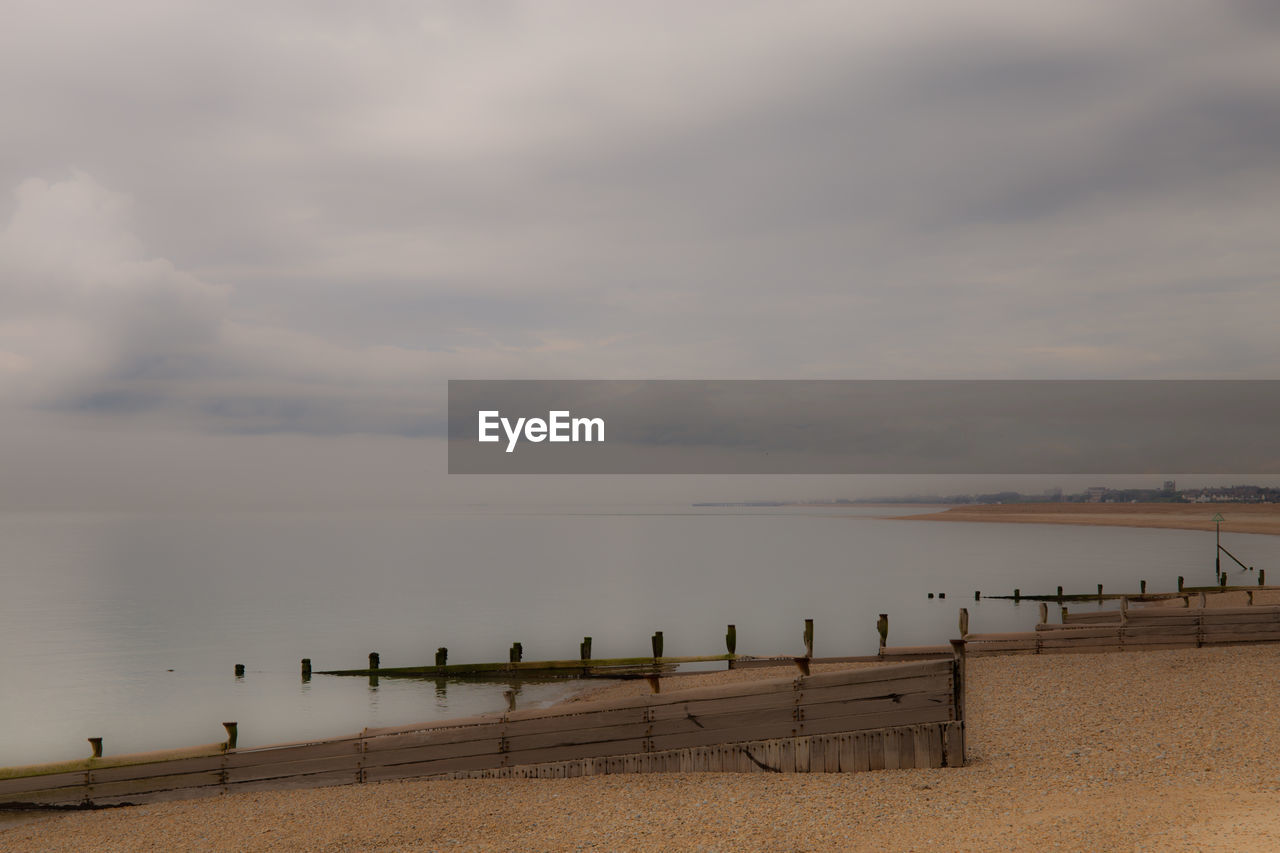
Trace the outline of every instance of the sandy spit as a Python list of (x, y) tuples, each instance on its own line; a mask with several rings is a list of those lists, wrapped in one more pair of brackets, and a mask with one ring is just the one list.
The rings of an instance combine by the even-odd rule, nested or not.
[(900, 516), (885, 516), (911, 521), (956, 521), (1002, 523), (1064, 524), (1156, 528), (1213, 531), (1216, 525), (1211, 520), (1215, 513), (1221, 513), (1225, 519), (1221, 526), (1222, 533), (1254, 533), (1280, 535), (1280, 504), (1183, 504), (1151, 503), (1141, 504), (1046, 503), (1036, 504), (1014, 504), (959, 506), (939, 512)]
[[(709, 774), (618, 776), (559, 780), (486, 780), (447, 782), (394, 782), (311, 791), (246, 794), (196, 801), (54, 816), (0, 830), (0, 851), (80, 851), (771, 850), (967, 851), (1062, 850), (1240, 851), (1280, 849), (1280, 645), (1122, 653), (984, 658), (969, 662), (969, 766), (961, 769), (888, 771), (857, 774)], [(776, 677), (790, 670), (746, 670), (753, 677)]]

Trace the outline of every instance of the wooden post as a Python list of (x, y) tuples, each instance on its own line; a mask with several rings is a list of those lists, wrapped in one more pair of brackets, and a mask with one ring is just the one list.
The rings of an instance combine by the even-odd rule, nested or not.
[(927, 594), (927, 598), (931, 600), (934, 598), (934, 593), (930, 592), (928, 593)]
[(1015, 603), (1020, 602), (1021, 597), (1019, 588), (1015, 588), (1014, 593), (1013, 600), (1014, 598)]
[(301, 661), (301, 678), (303, 682), (309, 682), (311, 678), (312, 668), (311, 659), (307, 658), (303, 658)]
[(877, 628), (879, 635), (879, 647), (881, 651), (887, 646), (888, 626), (888, 615), (880, 613), (877, 622)]
[(1063, 588), (1060, 584), (1057, 588), (1057, 599), (1060, 604), (1063, 597)]
[(1140, 594), (1146, 594), (1147, 581), (1144, 579), (1140, 581)]
[(809, 658), (813, 658), (814, 630), (814, 620), (810, 618), (805, 620), (805, 624), (803, 637), (805, 648), (805, 657)]
[(1039, 624), (1046, 624), (1048, 617), (1048, 607), (1046, 602), (1039, 602)]
[(1099, 601), (1103, 600), (1102, 599), (1103, 593), (1103, 585), (1098, 583), (1097, 588), (1097, 593)]
[(965, 719), (965, 676), (966, 640), (961, 639), (949, 641), (953, 649), (954, 671), (953, 697), (956, 708), (956, 719), (961, 720)]
[(369, 666), (369, 670), (376, 670), (380, 668), (380, 656), (378, 652), (370, 652), (368, 656)]
[(974, 600), (976, 601), (980, 601), (981, 597), (981, 592), (979, 591), (975, 591), (974, 594)]
[(648, 675), (646, 678), (653, 694), (657, 694), (660, 693), (660, 677), (657, 675)]
[(945, 600), (946, 596), (946, 592), (939, 592), (937, 597), (941, 600)]
[(1060, 608), (1061, 612), (1061, 619), (1063, 624), (1067, 624), (1068, 609), (1065, 605)]
[(238, 736), (238, 723), (234, 721), (222, 723), (227, 733), (228, 737), (225, 748), (229, 750), (236, 748)]
[(969, 614), (967, 608), (961, 608), (959, 611), (959, 621), (958, 625), (961, 638), (965, 637), (969, 632)]
[(1207, 600), (1206, 593), (1202, 591), (1199, 595), (1199, 606), (1202, 610), (1207, 607)]
[(585, 661), (591, 659), (592, 638), (588, 636), (584, 637), (580, 647), (580, 658)]
[(1222, 573), (1219, 579), (1221, 588), (1225, 588), (1227, 584), (1227, 575), (1224, 573)]
[(651, 645), (654, 659), (663, 657), (663, 631), (656, 631), (651, 638)]
[(507, 711), (510, 712), (515, 710), (516, 704), (516, 693), (514, 689), (506, 689), (503, 694), (507, 704)]
[(1180, 592), (1183, 590), (1184, 584), (1184, 576), (1177, 576), (1177, 591)]
[(522, 644), (518, 642), (514, 642), (511, 647), (509, 653), (509, 662), (514, 663), (519, 663), (522, 659)]
[(1247, 593), (1247, 605), (1252, 606), (1254, 603), (1254, 594), (1252, 590), (1248, 590)]
[(236, 664), (234, 668), (235, 677), (239, 678), (243, 678), (245, 674), (245, 666), (242, 664)]
[(727, 627), (727, 631), (725, 637), (727, 652), (731, 655), (736, 654), (736, 626), (730, 623)]
[(100, 737), (91, 737), (87, 739), (91, 745), (93, 758), (101, 758), (103, 754), (103, 749), (102, 745), (103, 739)]
[(441, 647), (437, 649), (435, 656), (435, 665), (438, 667), (443, 667), (447, 665), (447, 647)]
[(1265, 569), (1258, 569), (1258, 586), (1265, 586)]
[(1121, 625), (1127, 625), (1128, 617), (1128, 597), (1125, 596), (1120, 599)]

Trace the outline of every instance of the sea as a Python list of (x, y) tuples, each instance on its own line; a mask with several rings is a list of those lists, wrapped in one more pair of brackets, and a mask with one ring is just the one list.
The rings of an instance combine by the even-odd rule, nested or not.
[[(968, 607), (971, 631), (1030, 630), (1039, 605), (988, 598), (994, 595), (1097, 591), (1136, 592), (1142, 579), (1154, 591), (1214, 582), (1214, 534), (1185, 531), (1053, 525), (924, 522), (892, 517), (936, 510), (861, 506), (704, 507), (647, 506), (496, 508), (409, 512), (159, 514), (0, 512), (0, 767), (89, 756), (88, 737), (101, 737), (106, 755), (223, 741), (223, 721), (237, 721), (240, 746), (285, 742), (501, 710), (513, 688), (520, 708), (550, 704), (598, 682), (552, 681), (514, 683), (324, 676), (322, 670), (365, 667), (376, 650), (384, 667), (431, 664), (437, 648), (447, 647), (449, 662), (506, 661), (511, 643), (521, 642), (525, 660), (576, 658), (587, 635), (596, 657), (648, 656), (653, 632), (662, 631), (666, 656), (723, 654), (726, 625), (736, 625), (739, 654), (802, 654), (804, 619), (814, 619), (816, 656), (873, 654), (878, 646), (877, 615), (889, 614), (889, 645), (937, 644), (957, 635), (958, 610)], [(1280, 537), (1224, 533), (1224, 544), (1247, 563), (1280, 574)], [(300, 659), (310, 657), (315, 675), (301, 679)]]

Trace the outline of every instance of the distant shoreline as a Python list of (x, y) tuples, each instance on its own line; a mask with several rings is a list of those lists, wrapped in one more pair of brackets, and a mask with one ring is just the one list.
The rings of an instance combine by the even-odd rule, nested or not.
[(1214, 531), (1216, 524), (1211, 520), (1216, 512), (1223, 515), (1222, 532), (1280, 535), (1280, 504), (1207, 503), (1197, 504), (1150, 503), (1109, 504), (1100, 503), (1021, 503), (1009, 504), (957, 506), (940, 512), (885, 517), (899, 520), (926, 521), (1055, 524)]

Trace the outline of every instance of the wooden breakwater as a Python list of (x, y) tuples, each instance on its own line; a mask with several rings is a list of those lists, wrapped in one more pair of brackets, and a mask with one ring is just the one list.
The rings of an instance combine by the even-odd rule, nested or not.
[[(1046, 606), (1041, 606), (1040, 621), (1031, 632), (973, 634), (964, 632), (963, 640), (967, 654), (1032, 654), (1164, 649), (1280, 641), (1280, 606), (1260, 605), (1229, 608), (1204, 608), (1202, 596), (1202, 607), (1130, 607), (1122, 600), (1120, 609), (1073, 614), (1063, 609), (1063, 624), (1048, 624)], [(967, 625), (967, 615), (962, 612), (961, 625)]]
[(584, 702), (393, 728), (369, 729), (347, 737), (255, 748), (224, 748), (202, 756), (87, 759), (79, 769), (28, 774), (0, 780), (0, 807), (93, 807), (189, 798), (256, 790), (303, 788), (409, 778), (570, 776), (634, 772), (831, 772), (962, 765), (964, 760), (964, 660), (958, 657), (743, 683), (607, 701)]

